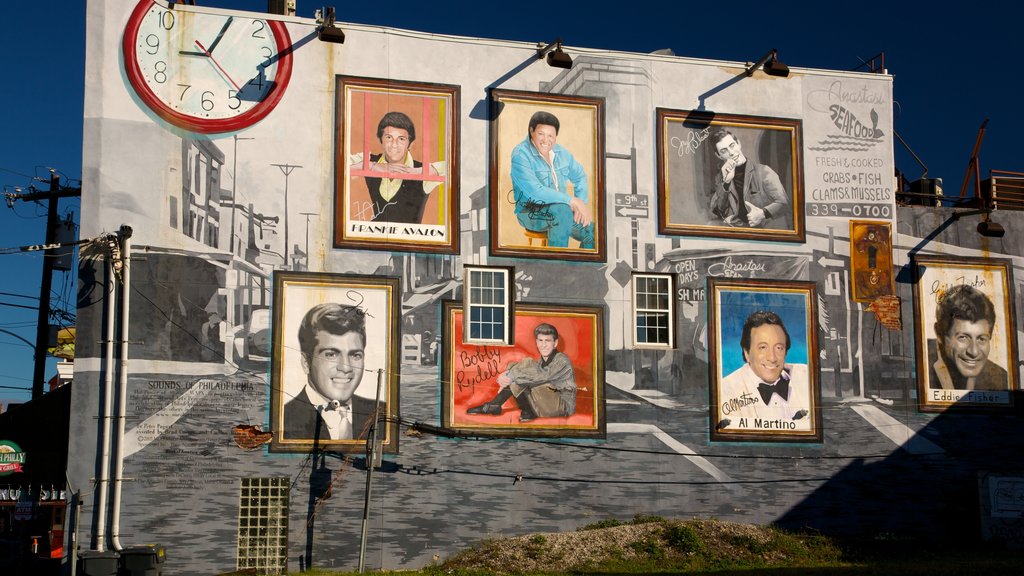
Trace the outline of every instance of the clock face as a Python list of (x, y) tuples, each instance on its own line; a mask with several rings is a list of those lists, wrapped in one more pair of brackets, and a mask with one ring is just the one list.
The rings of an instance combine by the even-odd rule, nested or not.
[(291, 42), (284, 23), (228, 14), (210, 14), (166, 8), (149, 0), (141, 0), (130, 17), (123, 39), (124, 60), (128, 79), (142, 101), (162, 119), (187, 130), (204, 133), (220, 133), (242, 129), (264, 118), (283, 96), (291, 74)]

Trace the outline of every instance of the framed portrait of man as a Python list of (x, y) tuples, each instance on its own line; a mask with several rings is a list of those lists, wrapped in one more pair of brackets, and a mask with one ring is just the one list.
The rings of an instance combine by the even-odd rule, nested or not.
[(657, 164), (659, 197), (659, 232), (668, 235), (706, 236), (796, 242), (805, 240), (802, 153), (802, 122), (798, 120), (657, 108)]
[(709, 278), (708, 329), (713, 338), (709, 350), (711, 440), (718, 441), (821, 442), (823, 438), (817, 340), (817, 296), (814, 282)]
[(380, 424), (375, 436), (387, 452), (398, 452), (397, 430), (399, 366), (399, 278), (278, 271), (274, 274), (270, 424), (273, 436), (270, 446), (271, 452), (307, 452), (318, 449), (340, 452), (364, 452), (375, 421)]
[(605, 237), (604, 168), (604, 99), (600, 98), (537, 93), (494, 89), (491, 94), (490, 167), (490, 245), (492, 255), (591, 261), (604, 261)]
[(423, 252), (458, 253), (459, 189), (459, 86), (417, 83), (345, 76), (336, 79), (335, 182), (335, 246), (387, 250), (403, 249)]
[(954, 409), (1007, 409), (1013, 406), (1013, 392), (1019, 389), (1012, 269), (1009, 260), (916, 255), (912, 258), (916, 282), (914, 293), (915, 331), (919, 411), (938, 412)]
[(601, 307), (517, 304), (515, 311), (515, 340), (511, 346), (470, 344), (464, 341), (463, 307), (461, 301), (445, 301), (443, 305), (444, 319), (444, 342), (441, 419), (444, 427), (467, 435), (519, 437), (572, 437), (605, 438), (603, 352), (605, 348), (603, 327), (604, 311)]

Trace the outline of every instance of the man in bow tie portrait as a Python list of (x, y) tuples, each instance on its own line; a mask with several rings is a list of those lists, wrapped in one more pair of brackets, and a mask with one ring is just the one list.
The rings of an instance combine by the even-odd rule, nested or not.
[(312, 439), (322, 441), (366, 439), (375, 411), (384, 412), (384, 403), (354, 395), (364, 374), (364, 350), (366, 343), (365, 313), (359, 307), (332, 303), (321, 303), (311, 308), (304, 316), (298, 330), (298, 337), (302, 367), (307, 376), (307, 382), (302, 391), (284, 404), (283, 439)]
[(790, 337), (780, 316), (774, 312), (759, 310), (750, 314), (744, 322), (740, 344), (745, 363), (722, 380), (718, 396), (720, 415), (717, 429), (770, 429), (790, 431), (811, 430), (809, 373), (807, 364), (786, 363), (786, 357), (791, 345)]

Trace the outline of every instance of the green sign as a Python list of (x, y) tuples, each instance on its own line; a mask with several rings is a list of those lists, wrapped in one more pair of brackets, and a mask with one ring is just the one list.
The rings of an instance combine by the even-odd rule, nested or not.
[(25, 463), (26, 455), (17, 444), (9, 441), (0, 440), (0, 476), (4, 476), (23, 471), (21, 466)]

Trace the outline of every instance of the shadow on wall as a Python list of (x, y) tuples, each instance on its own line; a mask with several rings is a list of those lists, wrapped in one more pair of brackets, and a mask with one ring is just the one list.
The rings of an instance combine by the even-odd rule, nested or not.
[[(1002, 413), (943, 413), (936, 416), (898, 449), (882, 459), (854, 461), (780, 518), (776, 524), (789, 529), (811, 528), (835, 536), (921, 540), (930, 543), (970, 544), (981, 540), (983, 518), (980, 497), (979, 481), (985, 474), (995, 472), (1024, 478), (1024, 422), (1021, 418), (1024, 393), (1015, 392), (1014, 408)], [(898, 421), (906, 423), (908, 408), (880, 406), (882, 410)], [(1024, 544), (1024, 536), (1018, 528), (1016, 542), (1004, 542), (1017, 548)], [(911, 414), (911, 420), (928, 418), (922, 414)]]

